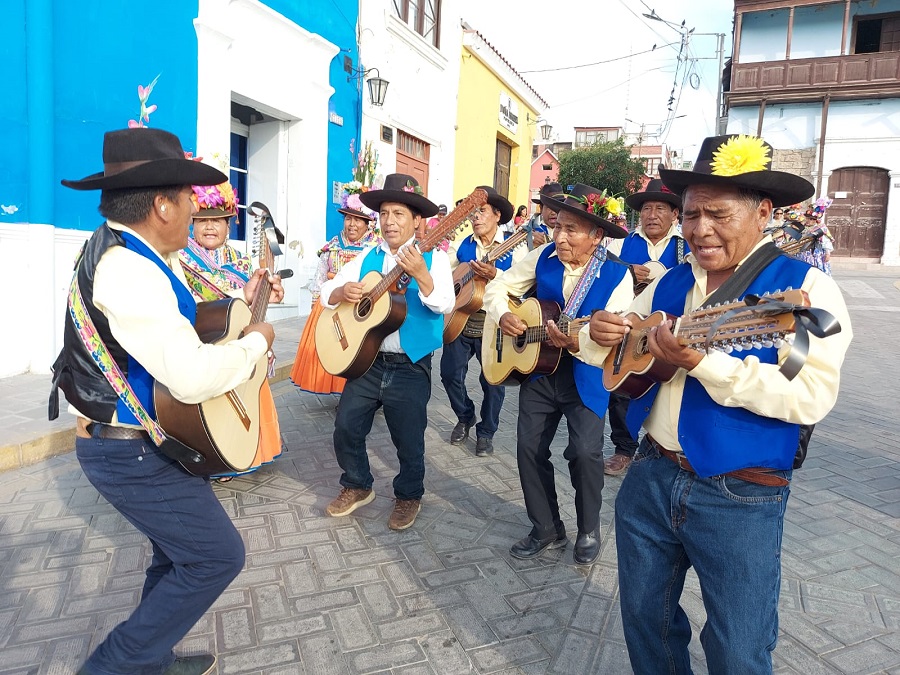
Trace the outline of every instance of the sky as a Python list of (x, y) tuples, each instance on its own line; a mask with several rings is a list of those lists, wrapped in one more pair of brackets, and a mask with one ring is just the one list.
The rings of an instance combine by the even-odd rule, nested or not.
[[(553, 125), (553, 140), (573, 141), (575, 126), (622, 126), (627, 132), (640, 133), (642, 125), (650, 143), (654, 134), (686, 159), (694, 159), (702, 139), (715, 133), (715, 115), (718, 80), (717, 36), (699, 33), (724, 33), (724, 60), (731, 56), (733, 4), (730, 0), (519, 0), (512, 2), (488, 2), (484, 0), (461, 0), (463, 20), (480, 32), (549, 104), (544, 116)], [(682, 20), (686, 30), (694, 29), (680, 60)], [(652, 12), (673, 25), (641, 16)], [(559, 13), (549, 13), (547, 7), (559, 7)], [(669, 112), (669, 97), (675, 98)]]

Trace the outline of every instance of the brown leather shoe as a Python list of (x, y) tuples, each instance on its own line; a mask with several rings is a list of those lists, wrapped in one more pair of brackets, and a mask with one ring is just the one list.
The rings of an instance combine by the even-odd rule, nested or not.
[(412, 526), (421, 507), (420, 499), (396, 499), (394, 507), (388, 523), (389, 528), (393, 530), (403, 530)]
[(373, 489), (368, 490), (343, 487), (339, 495), (330, 503), (326, 509), (327, 514), (334, 517), (339, 517), (347, 515), (351, 513), (358, 508), (372, 502), (375, 497)]
[(627, 470), (632, 461), (631, 457), (620, 454), (614, 454), (604, 461), (604, 474), (612, 476), (622, 476)]

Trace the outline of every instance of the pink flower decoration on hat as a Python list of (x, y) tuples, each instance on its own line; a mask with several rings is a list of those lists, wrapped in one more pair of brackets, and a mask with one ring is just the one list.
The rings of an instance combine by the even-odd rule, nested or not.
[(351, 209), (359, 211), (362, 210), (363, 206), (358, 194), (352, 194), (348, 196), (347, 203), (347, 207)]

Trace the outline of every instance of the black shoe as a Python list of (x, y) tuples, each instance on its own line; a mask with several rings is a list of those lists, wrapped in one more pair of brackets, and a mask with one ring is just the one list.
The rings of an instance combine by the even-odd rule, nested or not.
[(470, 429), (474, 424), (473, 422), (467, 423), (468, 422), (459, 421), (455, 426), (450, 435), (450, 443), (454, 445), (462, 445), (468, 437)]
[(189, 656), (181, 656), (177, 657), (172, 665), (164, 671), (163, 675), (206, 675), (212, 671), (216, 663), (216, 657), (209, 653)]
[(600, 549), (600, 536), (599, 529), (589, 533), (578, 533), (574, 547), (573, 556), (575, 563), (581, 565), (588, 565), (593, 563), (599, 555)]
[(510, 550), (510, 555), (518, 559), (529, 559), (537, 556), (546, 549), (556, 549), (565, 547), (569, 541), (563, 532), (562, 534), (545, 539), (539, 539), (530, 535), (513, 545)]
[(477, 439), (475, 455), (481, 457), (493, 454), (493, 446), (491, 438), (483, 437), (478, 437)]

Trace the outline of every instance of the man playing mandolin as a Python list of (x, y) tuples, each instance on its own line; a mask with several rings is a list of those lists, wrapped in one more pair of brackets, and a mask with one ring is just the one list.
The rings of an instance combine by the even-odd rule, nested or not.
[[(774, 206), (790, 205), (811, 196), (814, 186), (796, 175), (771, 170), (772, 148), (760, 138), (745, 136), (707, 137), (692, 171), (660, 170), (662, 181), (684, 200), (684, 234), (692, 252), (687, 263), (669, 270), (636, 298), (630, 310), (644, 317), (657, 309), (677, 317), (706, 305), (802, 287), (811, 305), (831, 313), (843, 330), (829, 338), (820, 312), (812, 322), (805, 318), (815, 310), (784, 309), (798, 324), (794, 348), (760, 337), (729, 353), (696, 351), (684, 345), (670, 321), (661, 322), (640, 338), (657, 360), (679, 367), (670, 381), (656, 385), (631, 403), (628, 418), (634, 437), (641, 425), (647, 430), (616, 498), (615, 520), (622, 618), (631, 663), (634, 673), (691, 672), (689, 653), (691, 630), (686, 614), (678, 604), (688, 568), (695, 567), (708, 617), (700, 637), (710, 673), (772, 673), (771, 653), (777, 639), (782, 529), (801, 424), (815, 424), (836, 402), (841, 364), (853, 334), (839, 287), (824, 273), (779, 253), (764, 232)], [(580, 335), (583, 355), (587, 362), (601, 365), (638, 320), (605, 311), (596, 313)], [(804, 337), (809, 333), (808, 350), (802, 363)]]
[[(550, 343), (563, 350), (559, 365), (553, 374), (524, 381), (520, 389), (517, 434), (517, 462), (528, 516), (533, 525), (530, 534), (512, 546), (509, 554), (520, 559), (534, 558), (547, 548), (561, 548), (567, 545), (566, 528), (560, 517), (549, 448), (562, 415), (566, 416), (569, 440), (565, 453), (575, 494), (578, 536), (574, 548), (575, 563), (591, 564), (600, 552), (600, 513), (603, 483), (603, 419), (609, 398), (601, 383), (602, 371), (580, 361), (578, 336), (562, 332), (554, 321), (546, 322)], [(625, 266), (605, 261), (605, 251), (599, 246), (604, 236), (621, 237), (626, 233), (608, 220), (607, 198), (600, 190), (577, 183), (569, 195), (541, 196), (543, 207), (558, 213), (552, 243), (529, 252), (525, 258), (487, 286), (484, 306), (490, 318), (509, 336), (522, 336), (530, 327), (510, 309), (509, 298), (522, 296), (536, 285), (536, 299), (555, 302), (569, 319), (588, 316), (594, 309), (608, 307), (614, 310), (626, 308), (633, 297), (632, 283)]]
[[(475, 405), (467, 393), (466, 380), (469, 362), (474, 354), (481, 361), (481, 342), (485, 313), (480, 308), (469, 316), (460, 334), (444, 346), (441, 361), (441, 377), (452, 408), (458, 420), (450, 436), (450, 443), (456, 445), (464, 444), (472, 425), (476, 427), (476, 456), (486, 456), (493, 452), (492, 440), (499, 424), (499, 416), (505, 393), (505, 387), (490, 384), (480, 375), (483, 398), (480, 414), (481, 421), (477, 423)], [(467, 263), (478, 279), (473, 279), (468, 283), (485, 283), (510, 267), (513, 261), (512, 254), (493, 262), (484, 261), (485, 256), (494, 248), (504, 244), (504, 235), (498, 226), (512, 218), (513, 206), (507, 199), (488, 186), (481, 186), (488, 194), (487, 204), (476, 209), (471, 219), (473, 232), (449, 250), (452, 269), (456, 270), (460, 263)], [(527, 250), (525, 246), (515, 247), (517, 257), (522, 257)]]
[[(639, 224), (636, 230), (623, 239), (611, 241), (608, 250), (630, 264), (635, 283), (635, 290), (639, 292), (663, 271), (683, 262), (689, 248), (678, 230), (678, 220), (682, 205), (681, 198), (664, 187), (660, 179), (649, 180), (645, 189), (628, 196), (625, 201), (628, 206), (639, 211)], [(638, 444), (630, 435), (625, 420), (629, 398), (612, 391), (608, 411), (610, 438), (615, 448), (615, 453), (604, 462), (605, 474), (613, 476), (619, 476), (626, 473)]]
[(427, 404), (431, 395), (431, 356), (442, 345), (443, 315), (453, 310), (455, 297), (449, 259), (444, 251), (434, 250), (421, 253), (414, 237), (423, 217), (433, 216), (439, 208), (422, 195), (416, 179), (404, 174), (391, 174), (386, 177), (383, 189), (369, 191), (359, 196), (364, 205), (378, 212), (383, 241), (379, 246), (370, 248), (343, 267), (335, 277), (322, 285), (320, 300), (325, 307), (332, 309), (341, 303), (357, 303), (364, 298), (365, 288), (360, 279), (373, 272), (386, 274), (398, 266), (406, 273), (400, 278), (405, 288), (406, 315), (399, 329), (384, 337), (374, 362), (363, 375), (348, 380), (338, 407), (333, 438), (336, 458), (342, 470), (340, 495), (327, 506), (327, 513), (334, 517), (344, 516), (374, 500), (375, 496), (366, 447), (366, 438), (371, 428), (376, 410), (383, 406), (385, 419), (396, 447), (400, 470), (393, 482), (395, 504), (387, 525), (394, 530), (406, 529), (415, 522), (424, 490), (424, 435), (427, 424)]
[[(104, 172), (62, 184), (75, 190), (101, 190), (99, 211), (108, 221), (89, 238), (78, 261), (65, 321), (63, 349), (54, 366), (51, 419), (58, 410), (57, 387), (63, 390), (77, 417), (76, 453), (86, 477), (107, 500), (152, 543), (153, 555), (146, 574), (140, 603), (129, 618), (114, 628), (79, 670), (78, 675), (125, 673), (201, 675), (213, 670), (216, 659), (209, 653), (177, 658), (171, 651), (240, 572), (245, 561), (243, 540), (205, 478), (189, 474), (154, 443), (147, 432), (156, 433), (153, 393), (155, 381), (164, 385), (182, 402), (197, 403), (222, 395), (247, 381), (273, 344), (274, 330), (267, 322), (247, 325), (242, 338), (222, 344), (204, 344), (193, 327), (198, 308), (185, 280), (177, 252), (186, 246), (195, 206), (191, 184), (217, 185), (227, 177), (215, 168), (187, 159), (175, 135), (158, 129), (134, 128), (106, 133), (103, 145)], [(235, 295), (251, 303), (267, 271), (259, 269)], [(271, 277), (271, 300), (280, 301), (284, 293), (278, 277)]]

